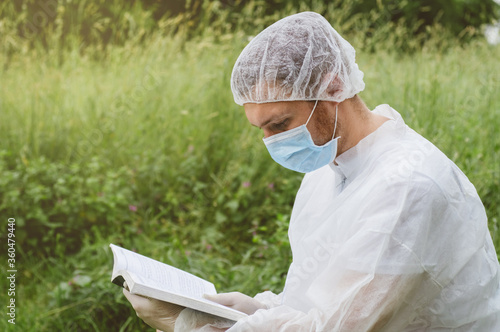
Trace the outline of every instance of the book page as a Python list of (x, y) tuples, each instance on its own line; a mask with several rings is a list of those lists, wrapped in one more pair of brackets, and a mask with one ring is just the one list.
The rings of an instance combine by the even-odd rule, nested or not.
[(136, 282), (156, 288), (190, 297), (202, 299), (205, 302), (201, 295), (206, 294), (215, 294), (216, 290), (213, 284), (203, 279), (176, 268), (136, 253), (111, 244), (111, 247), (115, 257), (113, 271), (113, 276), (121, 270), (131, 272), (136, 280)]

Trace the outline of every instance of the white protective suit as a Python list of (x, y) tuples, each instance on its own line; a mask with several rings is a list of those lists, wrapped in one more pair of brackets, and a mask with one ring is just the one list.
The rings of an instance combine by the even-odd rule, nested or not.
[(267, 292), (259, 294), (255, 297), (269, 307), (237, 322), (229, 331), (348, 331), (353, 332), (376, 331), (418, 331), (493, 332), (500, 331), (500, 310), (499, 265), (487, 224), (485, 211), (474, 187), (456, 165), (432, 144), (405, 125), (400, 115), (387, 105), (380, 105), (373, 111), (391, 119), (352, 148), (336, 158), (337, 165), (328, 165), (305, 176), (296, 198), (289, 229), (289, 235), (293, 256), (284, 291), (278, 295)]

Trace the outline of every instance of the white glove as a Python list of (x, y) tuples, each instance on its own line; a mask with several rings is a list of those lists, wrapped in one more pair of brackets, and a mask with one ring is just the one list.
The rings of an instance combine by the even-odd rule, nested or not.
[[(222, 318), (214, 316), (187, 308), (185, 308), (178, 317), (175, 327), (175, 332), (183, 332), (187, 331), (194, 332), (220, 332), (225, 331), (233, 325), (235, 321), (226, 320)], [(259, 309), (268, 309), (265, 305), (258, 301), (248, 296), (238, 292), (231, 293), (226, 293), (211, 295), (205, 294), (204, 297), (209, 300), (245, 313), (250, 315)]]
[(186, 308), (181, 312), (176, 321), (175, 328), (174, 332), (221, 332), (225, 331), (231, 327), (236, 322), (219, 317), (218, 317), (205, 313), (188, 308)]
[(237, 292), (231, 292), (229, 293), (224, 293), (213, 295), (204, 294), (204, 297), (209, 300), (231, 308), (245, 313), (251, 315), (260, 309), (267, 309), (267, 307), (262, 303), (258, 301), (253, 298), (241, 293)]
[(128, 287), (124, 284), (123, 293), (129, 301), (136, 312), (137, 316), (142, 319), (145, 323), (154, 328), (166, 332), (173, 332), (174, 330), (176, 320), (180, 313), (184, 308), (184, 307), (169, 303), (133, 294), (128, 291)]

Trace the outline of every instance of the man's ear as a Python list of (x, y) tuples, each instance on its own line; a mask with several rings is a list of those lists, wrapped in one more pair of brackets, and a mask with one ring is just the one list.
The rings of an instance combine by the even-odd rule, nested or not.
[(342, 83), (338, 77), (339, 76), (335, 76), (334, 78), (330, 80), (327, 87), (326, 92), (329, 97), (333, 97), (336, 95), (340, 94), (342, 91), (343, 84)]

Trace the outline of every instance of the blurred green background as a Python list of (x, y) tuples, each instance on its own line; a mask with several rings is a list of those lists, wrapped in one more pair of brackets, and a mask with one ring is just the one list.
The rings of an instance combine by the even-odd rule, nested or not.
[[(7, 262), (7, 218), (16, 219), (16, 325), (8, 324), (6, 314), (0, 322), (1, 331), (138, 331), (147, 329), (111, 280), (112, 256), (107, 244), (114, 243), (181, 268), (214, 282), (219, 291), (237, 290), (251, 295), (264, 290), (280, 291), (291, 259), (287, 237), (287, 222), (302, 175), (274, 164), (261, 141), (262, 133), (248, 124), (242, 108), (233, 103), (229, 80), (234, 61), (251, 37), (273, 22), (290, 14), (311, 9), (324, 15), (357, 50), (357, 61), (365, 76), (366, 90), (360, 94), (370, 108), (387, 102), (402, 114), (407, 123), (446, 153), (474, 183), (486, 207), (491, 232), (498, 251), (500, 247), (500, 134), (500, 45), (488, 45), (483, 35), (484, 26), (499, 18), (499, 5), (490, 0), (430, 0), (396, 1), (381, 0), (309, 1), (287, 0), (259, 1), (187, 1), (21, 0), (0, 2), (0, 212), (4, 226), (0, 233), (4, 248), (0, 253), (3, 262)], [(2, 290), (8, 289), (6, 266), (2, 271)], [(0, 295), (2, 306), (10, 301), (5, 290)]]

